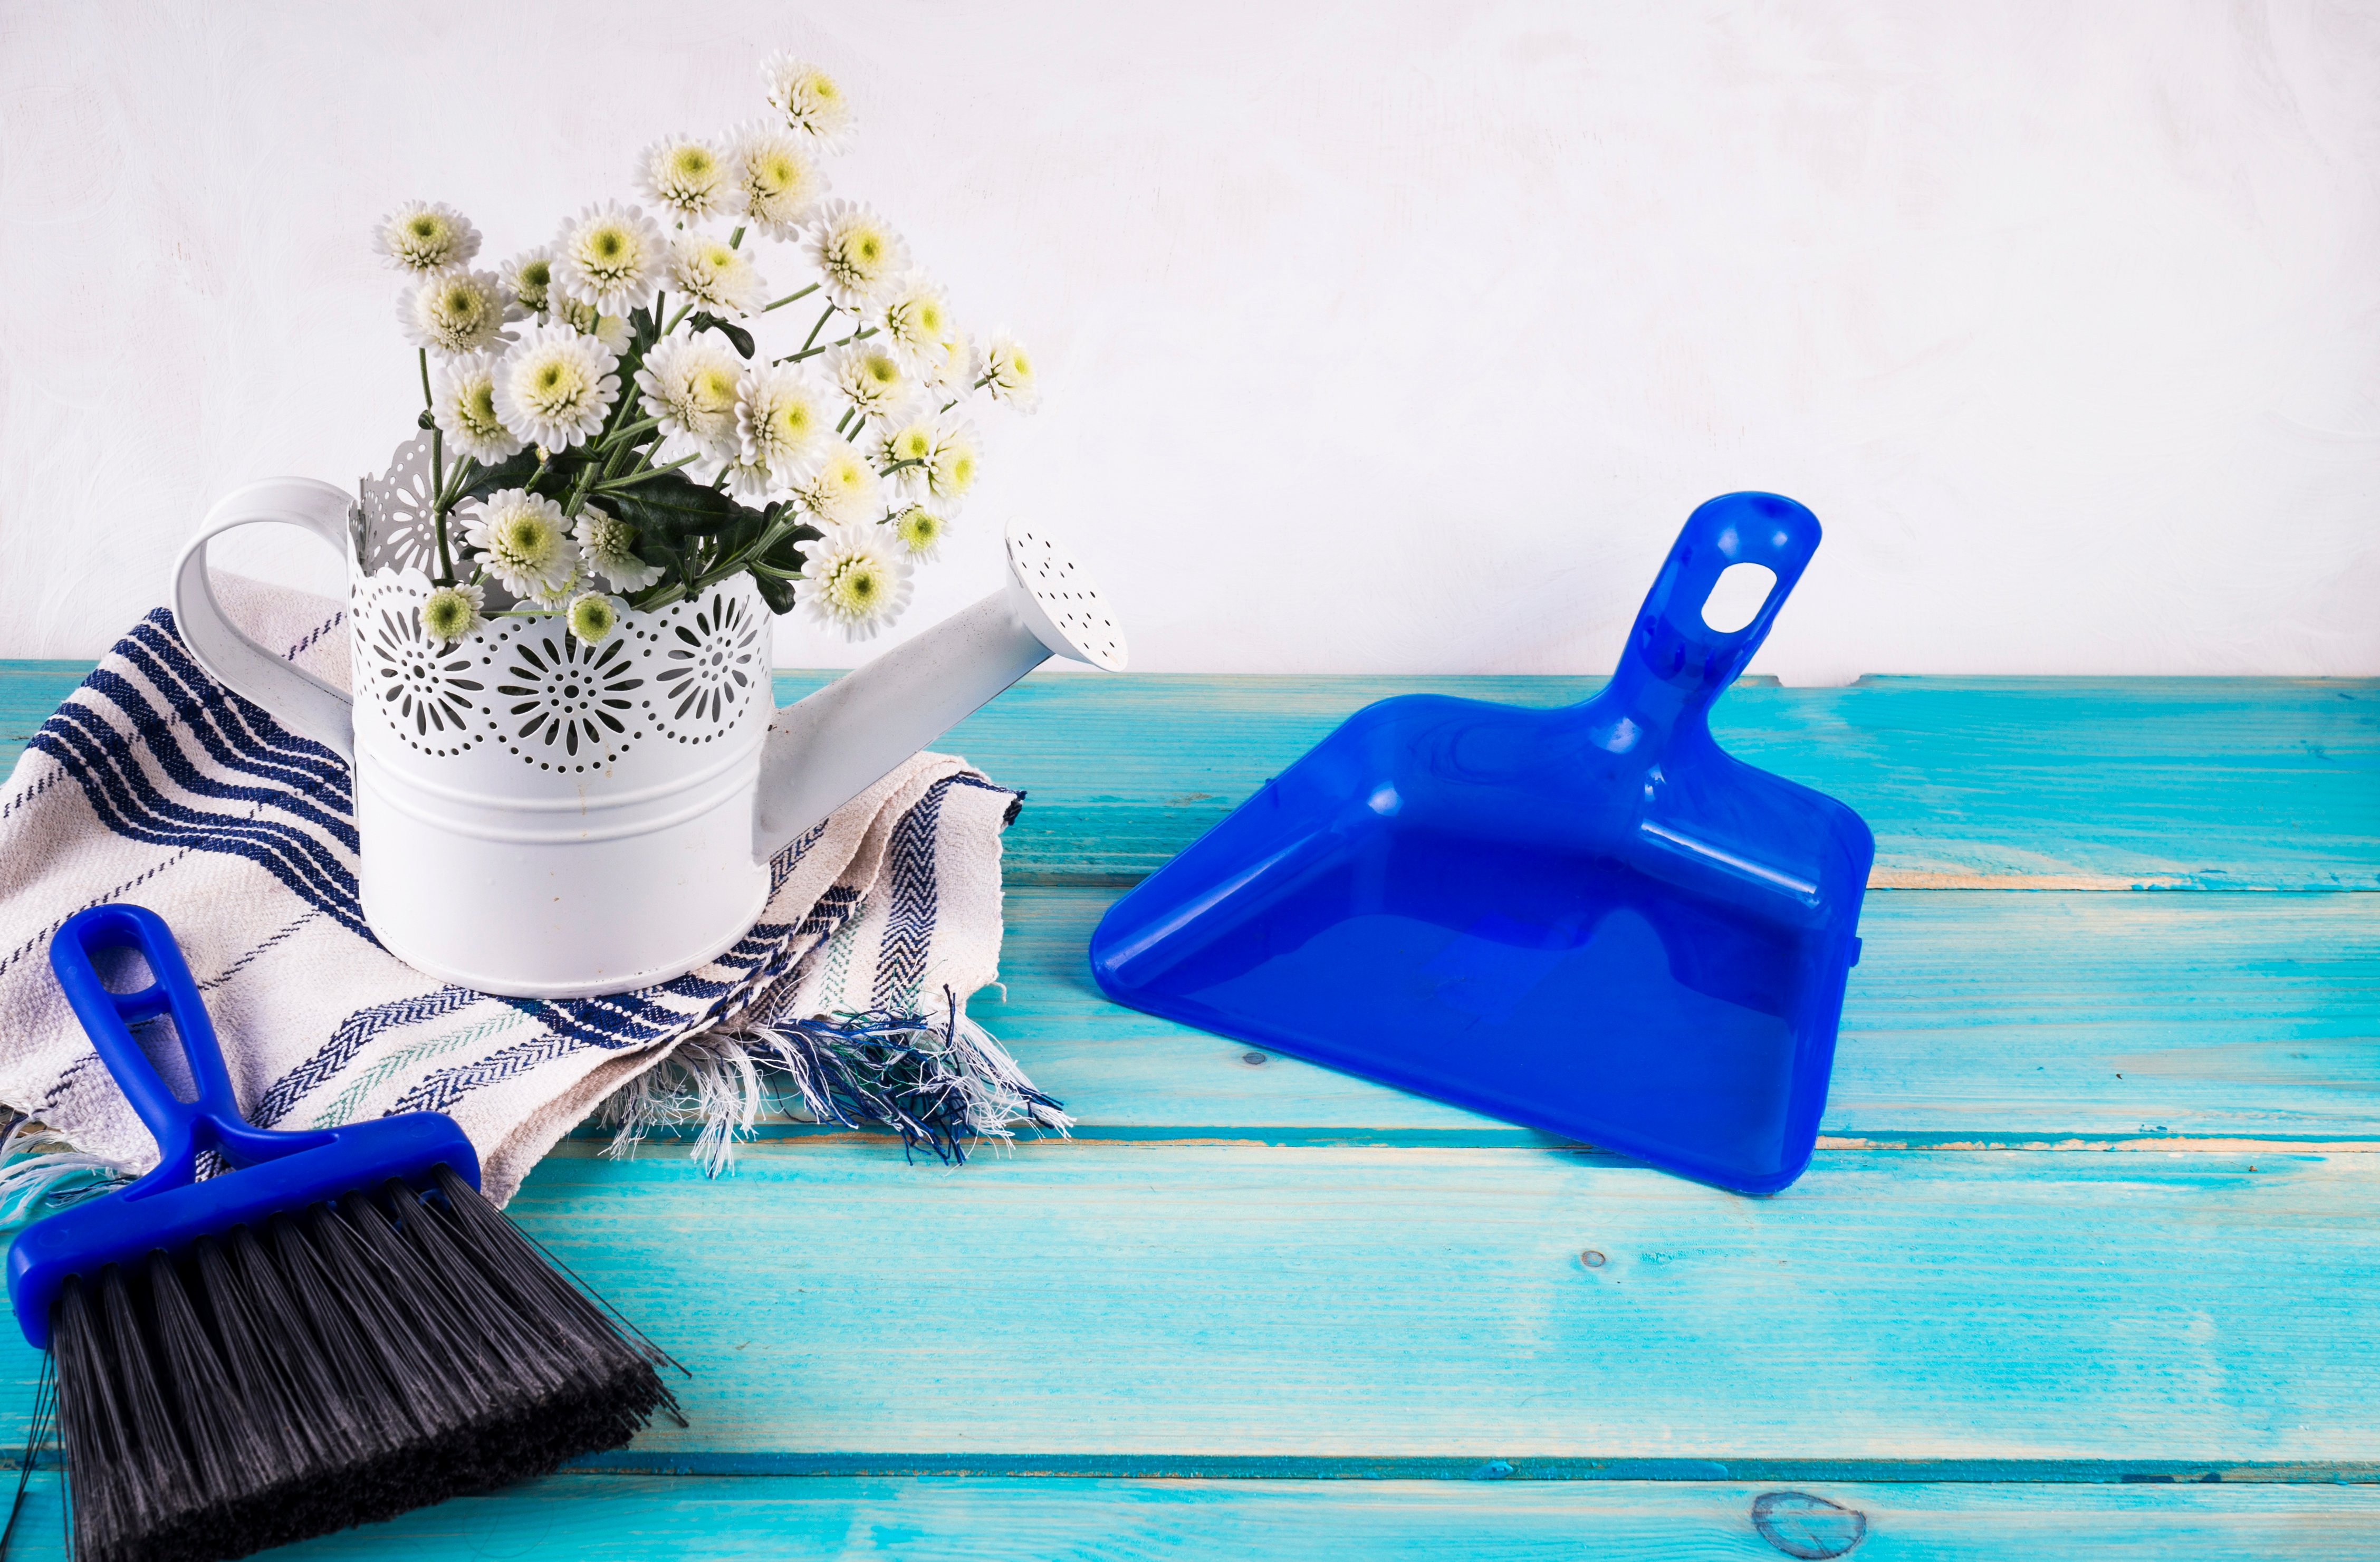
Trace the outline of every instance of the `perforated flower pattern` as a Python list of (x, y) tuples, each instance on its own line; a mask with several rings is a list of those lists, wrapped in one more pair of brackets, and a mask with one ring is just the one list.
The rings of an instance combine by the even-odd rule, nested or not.
[(588, 646), (556, 626), (520, 632), (504, 658), (504, 680), (496, 686), (495, 724), (510, 751), (540, 768), (581, 772), (608, 766), (644, 733), (636, 691), (646, 686), (638, 656), (625, 639), (614, 638), (599, 646)]
[(605, 641), (592, 646), (572, 636), (561, 615), (491, 613), (483, 627), (452, 644), (436, 641), (424, 631), (419, 612), (432, 587), (420, 571), (381, 570), (358, 582), (352, 603), (354, 676), (359, 726), (367, 707), (377, 715), (372, 725), (423, 755), (509, 754), (533, 769), (577, 775), (604, 771), (633, 751), (665, 740), (669, 748), (700, 747), (726, 738), (749, 717), (767, 690), (767, 616), (749, 585), (719, 588), (655, 610), (625, 613)]
[(435, 539), (431, 522), (432, 490), (430, 434), (421, 433), (398, 448), (395, 462), (381, 478), (365, 478), (360, 485), (358, 558), (368, 572), (384, 568), (394, 572), (415, 568), (427, 574), (434, 569)]
[(651, 706), (656, 725), (669, 738), (682, 743), (707, 743), (729, 730), (744, 705), (765, 682), (760, 621), (747, 600), (715, 590), (689, 612), (658, 625), (649, 633), (650, 653), (655, 671)]
[(414, 603), (402, 593), (379, 593), (364, 614), (363, 640), (373, 697), (381, 702), (391, 726), (403, 740), (422, 752), (442, 756), (463, 752), (480, 742), (486, 732), (479, 718), (478, 696), (484, 690), (468, 650), (439, 645), (424, 633)]

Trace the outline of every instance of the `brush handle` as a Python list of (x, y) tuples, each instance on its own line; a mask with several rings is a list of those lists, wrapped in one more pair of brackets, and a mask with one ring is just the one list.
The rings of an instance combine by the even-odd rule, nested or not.
[[(1737, 677), (1761, 643), (1820, 542), (1823, 529), (1810, 509), (1780, 494), (1746, 491), (1715, 497), (1692, 512), (1635, 619), (1614, 684), (1633, 715), (1665, 730), (1682, 716), (1699, 717)], [(1704, 620), (1703, 609), (1722, 573), (1741, 562), (1766, 566), (1777, 578), (1751, 622), (1730, 632), (1714, 629)]]
[[(209, 1016), (183, 955), (165, 922), (152, 910), (126, 903), (86, 909), (65, 922), (51, 942), (51, 961), (58, 982), (103, 1063), (159, 1145), (162, 1163), (141, 1184), (159, 1189), (192, 1182), (198, 1154), (217, 1148), (242, 1164), (294, 1152), (313, 1141), (310, 1136), (269, 1133), (249, 1126), (243, 1116)], [(196, 1099), (185, 1103), (175, 1094), (132, 1032), (131, 1026), (168, 1014), (196, 1087)], [(118, 949), (135, 949), (146, 962), (152, 981), (135, 992), (110, 991), (99, 974), (95, 956)]]

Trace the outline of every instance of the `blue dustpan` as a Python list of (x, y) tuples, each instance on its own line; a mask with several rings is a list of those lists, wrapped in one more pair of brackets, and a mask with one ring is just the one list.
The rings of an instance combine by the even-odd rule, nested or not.
[[(1425, 694), (1367, 706), (1108, 911), (1089, 946), (1096, 980), (1118, 1002), (1633, 1155), (1689, 1177), (1750, 1193), (1783, 1189), (1807, 1166), (1820, 1120), (1873, 840), (1862, 819), (1841, 802), (1730, 758), (1710, 737), (1706, 712), (1754, 653), (1821, 538), (1815, 517), (1783, 496), (1744, 492), (1708, 501), (1689, 519), (1636, 619), (1615, 677), (1599, 694), (1575, 706), (1542, 711)], [(1736, 562), (1766, 565), (1777, 578), (1756, 616), (1731, 633), (1707, 628), (1700, 611), (1722, 571)]]

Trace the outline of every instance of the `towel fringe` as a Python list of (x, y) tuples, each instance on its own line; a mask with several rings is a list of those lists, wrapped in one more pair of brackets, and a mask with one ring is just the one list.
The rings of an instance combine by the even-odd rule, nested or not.
[(0, 1139), (0, 1230), (9, 1230), (59, 1208), (125, 1185), (135, 1179), (131, 1170), (107, 1158), (76, 1150), (63, 1135), (28, 1116), (17, 1116)]
[(624, 1157), (655, 1129), (679, 1130), (699, 1123), (690, 1153), (710, 1178), (731, 1172), (737, 1145), (755, 1137), (759, 1112), (776, 1104), (797, 1105), (814, 1121), (851, 1129), (881, 1128), (900, 1134), (906, 1155), (924, 1146), (945, 1165), (964, 1165), (969, 1150), (985, 1141), (1010, 1141), (1019, 1127), (1066, 1137), (1074, 1122), (1059, 1102), (1038, 1090), (1001, 1043), (964, 1013), (954, 994), (945, 987), (946, 1015), (939, 1021), (921, 1014), (876, 1010), (808, 1019), (738, 1019), (684, 1041), (661, 1063), (605, 1099), (594, 1120), (615, 1130), (604, 1154)]

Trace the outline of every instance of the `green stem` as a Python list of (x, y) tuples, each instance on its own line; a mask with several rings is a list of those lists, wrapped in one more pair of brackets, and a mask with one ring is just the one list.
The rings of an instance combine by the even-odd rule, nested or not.
[[(445, 481), (443, 451), (443, 431), (434, 424), (435, 402), (431, 387), (426, 348), (418, 349), (418, 362), (426, 408), (433, 416), (432, 445), (433, 493), (443, 495)], [(449, 505), (441, 497), (433, 503), (433, 528), (441, 573), (436, 584), (443, 586), (454, 584), (454, 575), (447, 525)]]
[(661, 336), (666, 337), (693, 308), (694, 300), (689, 299), (662, 330)]
[(598, 493), (617, 492), (638, 484), (687, 465), (699, 458), (699, 453), (688, 455), (668, 464), (635, 471), (615, 479), (606, 479), (597, 483), (594, 491)]
[[(797, 291), (772, 301), (757, 312), (761, 313), (769, 312), (802, 299), (817, 291), (821, 284), (814, 283)], [(742, 230), (737, 229), (739, 237)]]
[(624, 428), (609, 433), (604, 436), (603, 444), (608, 446), (624, 440), (633, 439), (636, 435), (658, 427), (660, 420), (656, 417), (641, 420)]
[(811, 329), (797, 356), (806, 356), (827, 322), (836, 311), (836, 307), (830, 302)]
[(732, 232), (730, 241), (731, 250), (740, 248), (740, 241), (746, 230), (743, 226), (738, 226)]

